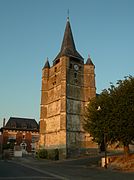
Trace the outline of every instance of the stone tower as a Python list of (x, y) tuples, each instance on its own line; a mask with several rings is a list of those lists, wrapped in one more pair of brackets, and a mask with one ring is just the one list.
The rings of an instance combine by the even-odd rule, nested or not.
[(51, 68), (48, 59), (47, 60), (43, 69), (42, 70), (42, 79), (41, 100), (40, 123), (40, 147), (43, 147), (48, 150), (54, 149), (58, 149), (60, 158), (64, 158), (77, 155), (88, 148), (93, 146), (90, 138), (88, 134), (83, 131), (82, 124), (84, 108), (91, 98), (96, 96), (94, 65), (89, 56), (85, 65), (84, 60), (82, 56), (78, 52), (76, 49), (72, 33), (69, 18), (67, 21), (63, 39), (60, 51), (56, 57), (53, 62), (53, 66)]

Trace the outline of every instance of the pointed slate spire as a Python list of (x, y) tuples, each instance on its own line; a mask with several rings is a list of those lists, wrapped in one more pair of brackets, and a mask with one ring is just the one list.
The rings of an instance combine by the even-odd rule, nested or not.
[(67, 22), (65, 30), (63, 39), (61, 48), (61, 52), (65, 51), (63, 50), (66, 49), (71, 49), (72, 51), (76, 51), (76, 49), (73, 37), (71, 28), (69, 20), (69, 18), (67, 18)]
[(44, 70), (46, 68), (50, 68), (50, 66), (48, 58), (47, 58), (46, 62), (43, 68)]
[(90, 57), (90, 55), (88, 55), (88, 58), (86, 62), (87, 65), (93, 65), (94, 67), (94, 65)]
[(77, 58), (81, 60), (83, 60), (83, 57), (77, 52), (74, 41), (72, 32), (71, 27), (69, 20), (69, 18), (68, 16), (66, 26), (63, 39), (60, 52), (59, 53), (57, 56), (54, 61), (58, 59), (63, 56), (73, 57)]

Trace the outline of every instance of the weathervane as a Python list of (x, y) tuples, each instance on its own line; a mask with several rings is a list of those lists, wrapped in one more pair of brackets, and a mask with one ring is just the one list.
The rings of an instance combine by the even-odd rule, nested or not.
[(68, 7), (67, 14), (67, 20), (69, 20), (69, 9)]

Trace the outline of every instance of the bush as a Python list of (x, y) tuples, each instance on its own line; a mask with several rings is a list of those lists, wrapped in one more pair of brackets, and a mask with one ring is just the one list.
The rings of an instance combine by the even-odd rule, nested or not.
[(40, 149), (38, 152), (38, 157), (43, 159), (47, 159), (48, 158), (48, 154), (46, 149)]
[(59, 150), (57, 149), (49, 149), (48, 152), (48, 159), (55, 160), (59, 160)]
[(37, 154), (37, 158), (48, 159), (55, 160), (59, 160), (59, 150), (57, 149), (47, 149), (49, 150), (44, 149), (40, 149)]

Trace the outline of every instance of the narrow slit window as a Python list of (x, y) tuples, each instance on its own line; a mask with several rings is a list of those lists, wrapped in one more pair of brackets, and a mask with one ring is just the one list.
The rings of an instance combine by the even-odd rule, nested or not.
[(74, 73), (74, 78), (77, 79), (77, 72)]

